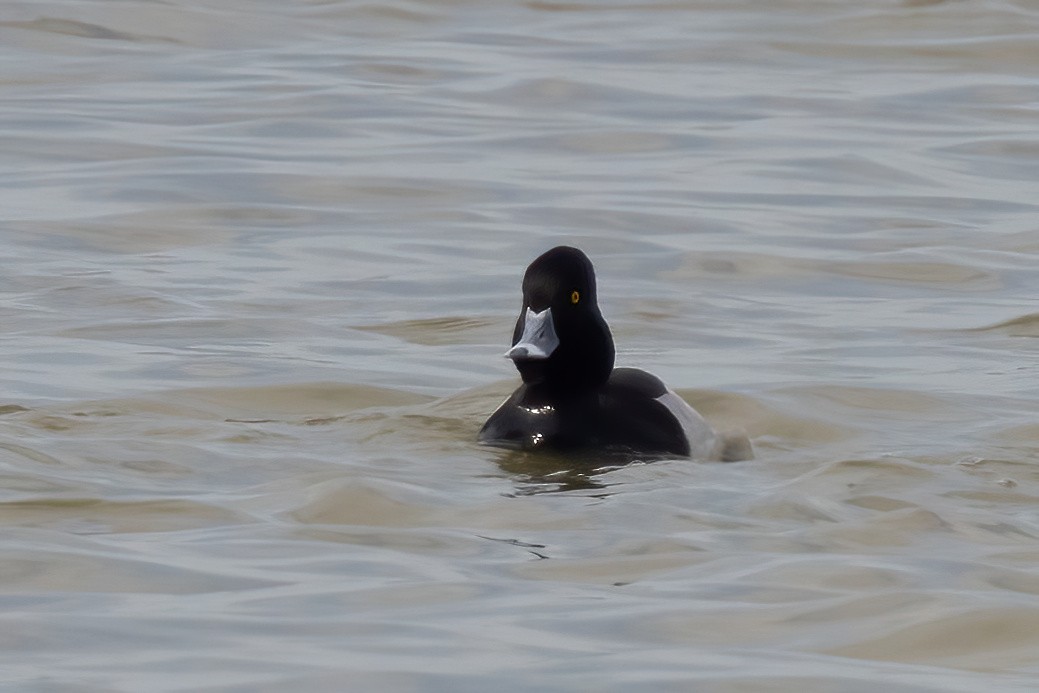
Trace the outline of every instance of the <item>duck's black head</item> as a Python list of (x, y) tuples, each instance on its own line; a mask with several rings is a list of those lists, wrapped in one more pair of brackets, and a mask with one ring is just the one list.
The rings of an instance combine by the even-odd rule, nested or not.
[(512, 347), (505, 355), (514, 361), (525, 383), (541, 385), (557, 395), (580, 395), (605, 383), (613, 368), (615, 352), (611, 333), (597, 306), (596, 284), (593, 266), (585, 254), (576, 248), (559, 246), (538, 257), (527, 268), (523, 281), (523, 305), (513, 334)]

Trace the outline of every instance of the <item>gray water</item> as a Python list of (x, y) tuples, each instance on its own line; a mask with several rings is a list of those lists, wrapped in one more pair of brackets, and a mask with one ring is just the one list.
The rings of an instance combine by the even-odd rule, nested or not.
[[(753, 691), (1031, 691), (1039, 671), (1039, 406), (1035, 256), (1039, 253), (1039, 8), (1027, 1), (351, 2), (36, 0), (6, 3), (0, 13), (0, 384), (0, 681), (8, 690)], [(520, 304), (519, 279), (532, 257), (560, 242), (582, 247), (598, 267), (601, 305), (618, 344), (618, 363), (654, 371), (720, 428), (747, 431), (757, 459), (733, 464), (683, 460), (610, 467), (477, 446), (476, 429), (518, 380), (503, 354)]]

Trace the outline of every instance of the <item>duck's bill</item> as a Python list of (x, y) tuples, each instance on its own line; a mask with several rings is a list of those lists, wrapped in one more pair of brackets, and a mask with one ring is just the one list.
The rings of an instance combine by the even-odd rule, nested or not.
[(522, 333), (518, 341), (505, 353), (505, 357), (516, 361), (547, 360), (559, 345), (559, 340), (556, 334), (550, 308), (536, 314), (529, 306), (525, 313)]

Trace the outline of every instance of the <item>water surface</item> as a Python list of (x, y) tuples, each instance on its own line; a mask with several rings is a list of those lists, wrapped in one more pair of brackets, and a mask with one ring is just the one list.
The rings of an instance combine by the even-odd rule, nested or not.
[[(1039, 673), (1039, 447), (1037, 355), (1039, 12), (1027, 2), (491, 2), (262, 2), (37, 0), (8, 3), (0, 20), (0, 230), (6, 260), (0, 282), (0, 587), (3, 685), (36, 690), (378, 690), (1027, 691)], [(475, 444), (478, 426), (516, 384), (503, 352), (518, 309), (521, 272), (533, 257), (559, 242), (581, 246), (598, 266), (602, 308), (615, 333), (619, 363), (653, 370), (721, 428), (746, 430), (757, 459), (733, 464), (680, 460), (626, 466), (511, 453)]]

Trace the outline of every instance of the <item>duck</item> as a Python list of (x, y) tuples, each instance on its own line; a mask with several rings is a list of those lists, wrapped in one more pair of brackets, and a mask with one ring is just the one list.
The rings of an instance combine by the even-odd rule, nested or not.
[(560, 245), (538, 256), (527, 268), (522, 281), (522, 306), (512, 334), (511, 346), (504, 354), (516, 366), (523, 383), (491, 414), (478, 433), (480, 443), (523, 450), (580, 451), (614, 451), (637, 455), (707, 459), (746, 459), (749, 455), (749, 439), (736, 443), (715, 431), (703, 416), (653, 374), (636, 368), (615, 367), (615, 348), (611, 331), (598, 306), (596, 278), (592, 263), (581, 249)]

